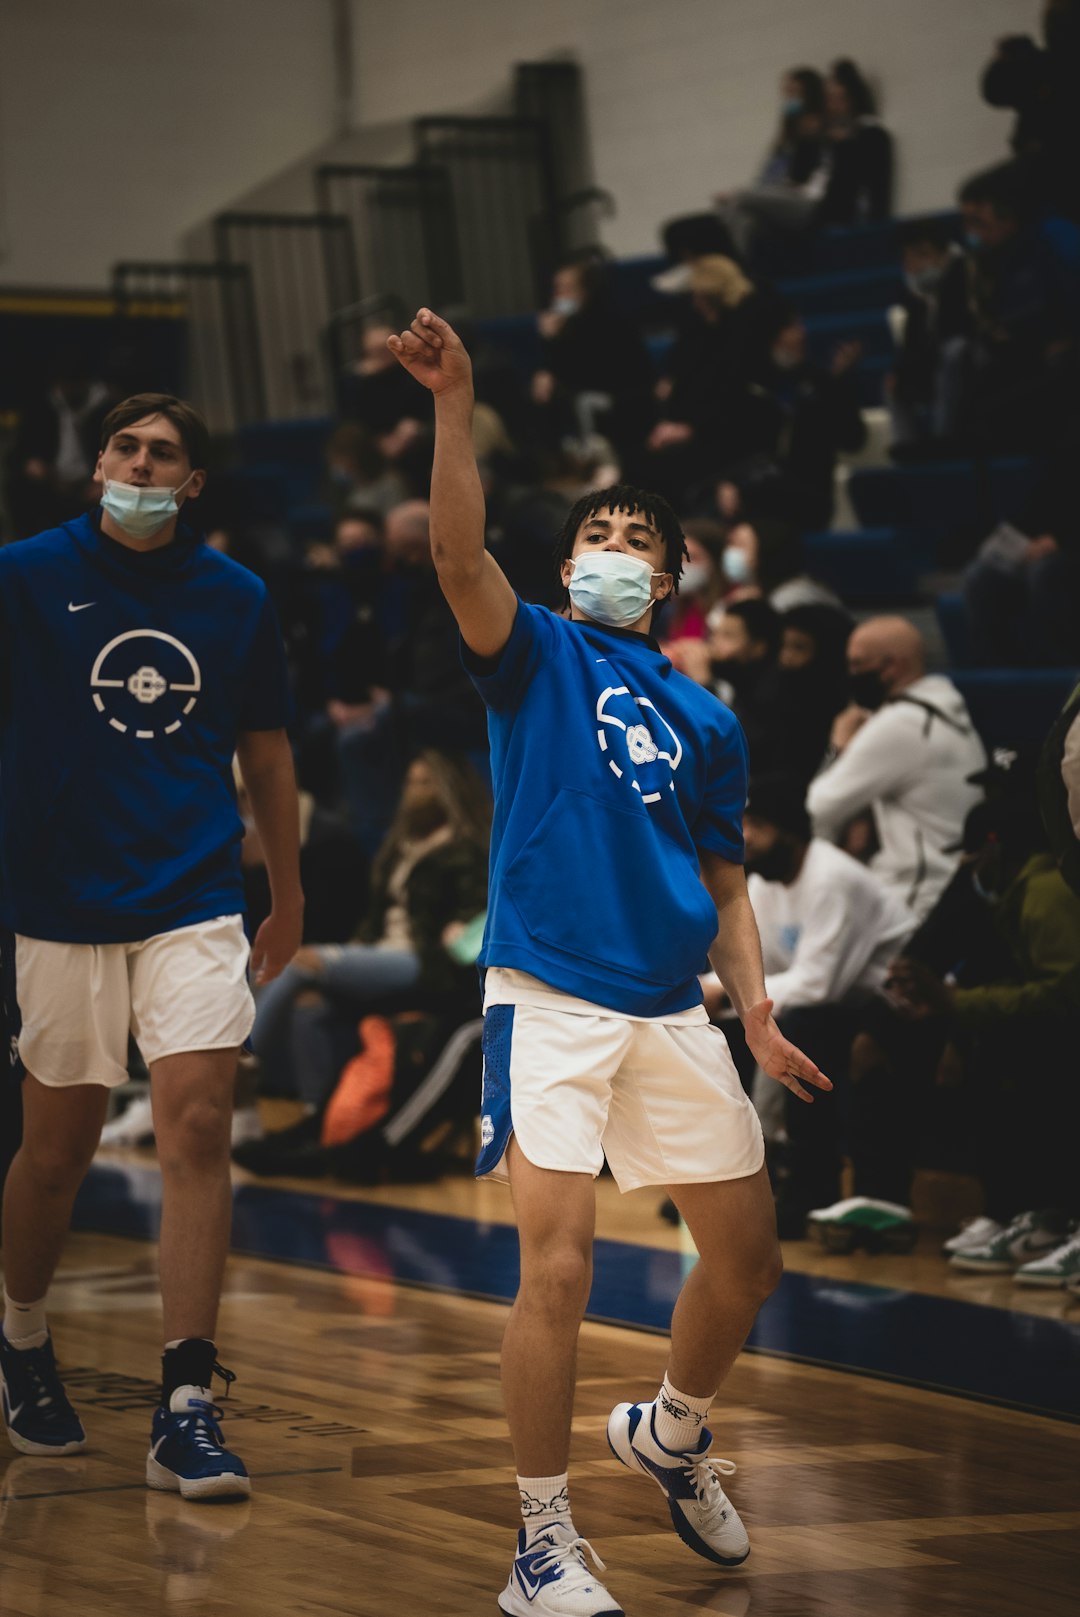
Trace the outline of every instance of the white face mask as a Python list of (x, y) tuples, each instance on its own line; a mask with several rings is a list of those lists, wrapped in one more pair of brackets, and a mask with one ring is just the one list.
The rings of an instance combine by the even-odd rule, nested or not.
[(683, 568), (679, 582), (680, 595), (693, 595), (706, 589), (711, 580), (712, 571), (707, 563), (699, 562), (688, 562)]
[(663, 575), (652, 570), (647, 561), (620, 552), (598, 551), (580, 555), (573, 560), (574, 570), (568, 588), (571, 601), (583, 615), (594, 621), (614, 627), (627, 627), (640, 620), (652, 604), (652, 577)]
[(752, 571), (749, 559), (746, 552), (736, 547), (730, 546), (723, 553), (721, 561), (722, 570), (726, 578), (733, 584), (740, 585), (749, 581), (752, 575)]
[(136, 539), (150, 538), (179, 515), (179, 507), (175, 497), (195, 475), (194, 470), (177, 488), (155, 487), (139, 487), (106, 479), (100, 505), (129, 537)]

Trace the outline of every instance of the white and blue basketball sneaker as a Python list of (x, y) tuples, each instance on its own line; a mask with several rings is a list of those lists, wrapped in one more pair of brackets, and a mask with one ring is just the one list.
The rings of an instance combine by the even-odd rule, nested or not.
[(0, 1399), (10, 1442), (20, 1453), (35, 1455), (66, 1455), (80, 1451), (86, 1447), (85, 1432), (79, 1419), (67, 1398), (57, 1370), (51, 1336), (39, 1347), (24, 1349), (14, 1348), (0, 1329)]
[(652, 1404), (617, 1404), (608, 1420), (607, 1435), (612, 1452), (624, 1465), (652, 1478), (666, 1496), (674, 1528), (682, 1540), (698, 1554), (720, 1566), (733, 1567), (745, 1561), (750, 1551), (750, 1542), (740, 1519), (724, 1492), (718, 1477), (735, 1474), (734, 1462), (709, 1458), (713, 1435), (703, 1427), (697, 1449), (676, 1454), (662, 1446), (655, 1435)]
[(588, 1569), (584, 1554), (587, 1550), (600, 1572), (606, 1568), (588, 1542), (577, 1535), (572, 1525), (556, 1523), (538, 1528), (528, 1537), (524, 1528), (519, 1530), (517, 1552), (506, 1588), (498, 1596), (499, 1609), (513, 1617), (625, 1617), (622, 1609)]
[(160, 1405), (154, 1413), (151, 1444), (146, 1465), (146, 1481), (150, 1488), (179, 1492), (183, 1498), (194, 1500), (250, 1497), (252, 1483), (242, 1460), (225, 1448), (219, 1423), (224, 1412), (211, 1402), (208, 1390), (187, 1386), (172, 1392), (169, 1408)]

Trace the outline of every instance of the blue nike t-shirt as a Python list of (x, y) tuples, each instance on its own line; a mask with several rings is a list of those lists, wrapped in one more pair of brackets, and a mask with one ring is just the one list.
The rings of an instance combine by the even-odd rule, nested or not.
[(716, 906), (700, 879), (698, 850), (709, 850), (736, 864), (743, 861), (742, 816), (747, 794), (747, 747), (737, 719), (710, 692), (674, 670), (655, 642), (638, 633), (560, 618), (545, 608), (519, 603), (510, 639), (493, 667), (464, 648), (462, 657), (488, 709), (494, 801), (488, 922), (479, 964), (524, 970), (557, 989), (625, 1014), (659, 1017), (687, 1009), (702, 1000), (698, 980), (717, 930)]
[(157, 550), (138, 553), (104, 535), (98, 511), (0, 550), (0, 925), (28, 937), (84, 943), (129, 942), (244, 909), (239, 852), (242, 832), (231, 771), (238, 733), (284, 727), (288, 717), (287, 669), (278, 626), (264, 583), (181, 528), (175, 541)]

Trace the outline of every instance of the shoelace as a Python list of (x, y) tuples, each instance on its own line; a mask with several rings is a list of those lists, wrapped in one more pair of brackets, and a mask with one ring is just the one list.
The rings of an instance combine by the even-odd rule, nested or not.
[(37, 1365), (30, 1363), (25, 1366), (25, 1374), (31, 1390), (31, 1401), (37, 1409), (46, 1413), (46, 1418), (53, 1418), (60, 1412), (54, 1407), (54, 1396), (48, 1389), (46, 1378)]
[(720, 1506), (725, 1497), (719, 1478), (735, 1475), (737, 1468), (735, 1463), (725, 1459), (711, 1457), (707, 1454), (688, 1459), (684, 1468), (700, 1504), (707, 1509)]
[(179, 1422), (180, 1429), (187, 1432), (192, 1445), (206, 1452), (220, 1452), (224, 1447), (223, 1435), (218, 1424), (224, 1413), (219, 1407), (205, 1400), (189, 1399), (188, 1408), (192, 1413)]
[(575, 1573), (579, 1579), (589, 1577), (588, 1568), (584, 1559), (584, 1551), (588, 1552), (599, 1572), (606, 1572), (606, 1566), (586, 1539), (578, 1536), (563, 1542), (556, 1543), (532, 1563), (537, 1573), (547, 1572), (562, 1562), (562, 1572), (568, 1588), (572, 1586), (571, 1579)]

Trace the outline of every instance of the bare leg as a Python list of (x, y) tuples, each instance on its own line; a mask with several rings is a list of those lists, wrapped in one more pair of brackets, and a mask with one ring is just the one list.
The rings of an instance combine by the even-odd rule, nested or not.
[(668, 1187), (701, 1255), (677, 1298), (672, 1320), (668, 1377), (673, 1386), (692, 1397), (711, 1397), (729, 1371), (748, 1334), (758, 1310), (779, 1282), (782, 1266), (773, 1201), (764, 1166), (753, 1176), (729, 1181)]
[(69, 1225), (74, 1199), (98, 1144), (107, 1106), (108, 1087), (98, 1084), (82, 1084), (62, 1087), (48, 1086), (28, 1074), (23, 1083), (23, 1142), (11, 1166), (5, 1187), (3, 1217), (5, 1284), (10, 1297), (28, 1303), (45, 1297), (60, 1257)]
[(590, 1175), (541, 1169), (529, 1162), (512, 1137), (507, 1158), (521, 1250), (521, 1283), (504, 1335), (501, 1365), (504, 1397), (518, 1475), (534, 1477), (559, 1476), (567, 1469), (575, 1381), (577, 1338), (591, 1283), (595, 1198)]
[(164, 1339), (214, 1338), (224, 1269), (231, 1228), (230, 1136), (232, 1099), (238, 1052), (234, 1049), (190, 1052), (166, 1057), (154, 1063), (151, 1078), (155, 1132), (163, 1183), (163, 1204), (159, 1260), (164, 1319)]

